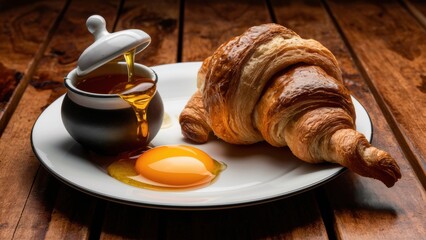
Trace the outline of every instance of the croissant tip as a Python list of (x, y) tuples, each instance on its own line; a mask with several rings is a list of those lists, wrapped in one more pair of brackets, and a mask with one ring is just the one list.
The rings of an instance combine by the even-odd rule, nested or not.
[(349, 161), (350, 164), (346, 166), (356, 173), (362, 176), (371, 178), (379, 180), (389, 188), (394, 186), (395, 184), (402, 176), (399, 165), (397, 163), (388, 153), (371, 146), (366, 148), (360, 144), (358, 148), (360, 151), (358, 156)]
[(389, 188), (393, 186), (402, 177), (399, 166), (393, 158), (389, 156), (387, 156), (379, 161), (379, 167), (382, 169), (383, 173), (383, 179), (378, 180), (382, 180), (385, 185)]

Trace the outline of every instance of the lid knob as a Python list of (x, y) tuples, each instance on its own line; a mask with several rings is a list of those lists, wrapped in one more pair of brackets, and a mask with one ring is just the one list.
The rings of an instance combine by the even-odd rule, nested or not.
[(106, 29), (106, 23), (105, 19), (101, 16), (97, 15), (92, 15), (94, 16), (89, 17), (86, 22), (86, 25), (90, 33), (92, 33), (94, 36), (96, 41), (102, 37), (108, 35), (109, 33)]
[(116, 58), (133, 49), (136, 49), (134, 53), (138, 53), (146, 48), (151, 43), (151, 37), (143, 31), (136, 29), (132, 29), (124, 30), (112, 33), (109, 33), (106, 28), (106, 21), (102, 16), (94, 15), (87, 18), (86, 25), (89, 32), (93, 34), (95, 42), (88, 47), (81, 55), (78, 60), (77, 67), (77, 75), (82, 76), (91, 72), (106, 63)]

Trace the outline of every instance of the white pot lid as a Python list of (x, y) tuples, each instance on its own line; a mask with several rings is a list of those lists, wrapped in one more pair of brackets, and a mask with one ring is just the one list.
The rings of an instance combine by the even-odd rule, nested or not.
[(81, 55), (78, 60), (77, 67), (77, 75), (82, 76), (91, 72), (106, 63), (114, 59), (135, 48), (136, 48), (135, 53), (138, 53), (145, 49), (151, 42), (151, 38), (148, 34), (141, 30), (135, 29), (131, 29), (110, 33), (106, 29), (106, 21), (102, 16), (96, 15), (87, 18), (86, 25), (90, 33), (92, 33), (96, 41), (88, 47)]

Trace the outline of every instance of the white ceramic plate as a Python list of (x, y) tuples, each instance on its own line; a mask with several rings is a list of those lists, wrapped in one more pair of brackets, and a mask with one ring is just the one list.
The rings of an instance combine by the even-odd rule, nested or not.
[[(290, 196), (315, 187), (332, 179), (344, 171), (343, 167), (331, 164), (309, 164), (295, 158), (287, 148), (275, 148), (263, 143), (249, 146), (235, 146), (216, 140), (196, 146), (209, 154), (214, 158), (225, 163), (227, 168), (214, 183), (204, 188), (189, 191), (165, 192), (142, 189), (130, 186), (118, 181), (107, 174), (104, 167), (88, 160), (88, 153), (69, 136), (61, 121), (60, 110), (63, 96), (53, 103), (40, 115), (33, 128), (31, 138), (34, 152), (44, 167), (51, 173), (67, 184), (89, 194), (106, 199), (132, 205), (174, 209), (201, 209), (226, 208), (254, 204)], [(157, 73), (159, 77), (158, 89), (165, 103), (165, 111), (172, 120), (172, 126), (161, 130), (153, 141), (153, 145), (180, 144), (192, 145), (183, 139), (178, 122), (178, 116), (189, 98), (196, 89), (196, 75), (201, 62), (190, 62), (157, 66), (153, 68)], [(372, 133), (371, 123), (368, 114), (358, 101), (354, 100), (357, 116), (357, 130), (363, 133), (370, 140)]]

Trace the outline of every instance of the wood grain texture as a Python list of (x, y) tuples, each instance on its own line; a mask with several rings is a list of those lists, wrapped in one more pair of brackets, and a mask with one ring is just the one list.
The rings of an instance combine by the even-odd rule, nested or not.
[(360, 1), (347, 3), (336, 1), (329, 1), (330, 8), (336, 20), (341, 27), (352, 48), (358, 54), (356, 58), (367, 76), (367, 80), (379, 103), (397, 136), (417, 174), (426, 188), (426, 59), (426, 31), (398, 2), (388, 1), (384, 3), (377, 1)]
[(162, 210), (158, 210), (140, 207), (128, 206), (120, 204), (109, 202), (105, 210), (104, 221), (100, 238), (105, 240), (122, 239), (124, 238), (129, 239), (161, 239), (161, 235), (162, 233), (159, 228), (161, 219), (167, 218), (167, 214), (163, 215)]
[[(26, 99), (28, 104), (20, 104), (21, 111), (16, 111), (12, 117), (10, 115), (15, 109), (26, 86), (25, 82), (31, 73), (34, 66), (39, 49), (44, 43), (47, 35), (64, 5), (62, 1), (49, 2), (43, 1), (34, 3), (27, 1), (18, 1), (19, 4), (11, 4), (3, 1), (0, 6), (1, 29), (0, 36), (0, 61), (3, 66), (13, 72), (25, 75), (14, 94), (9, 102), (2, 110), (0, 132), (2, 132), (7, 123), (7, 119), (11, 117), (12, 121), (1, 135), (0, 144), (0, 197), (0, 239), (10, 239), (14, 236), (16, 227), (22, 218), (21, 214), (27, 202), (27, 198), (33, 184), (39, 165), (32, 153), (30, 145), (30, 130), (40, 111), (34, 107), (44, 101), (43, 97), (31, 99), (36, 96), (27, 95)], [(7, 75), (1, 74), (0, 78), (4, 79)], [(36, 31), (41, 35), (35, 36)]]
[(49, 1), (36, 1), (21, 0), (13, 2), (5, 1), (0, 1), (0, 8), (0, 46), (0, 136), (18, 103), (28, 83), (29, 79), (48, 40), (48, 35), (54, 26), (55, 21), (64, 5), (65, 1), (61, 0)]
[[(15, 229), (22, 217), (21, 215), (27, 203), (27, 199), (30, 192), (39, 167), (39, 163), (32, 153), (30, 139), (30, 131), (33, 124), (40, 112), (40, 107), (46, 103), (47, 98), (39, 94), (33, 89), (29, 89), (23, 96), (21, 101), (11, 119), (0, 140), (0, 154), (1, 158), (0, 179), (0, 193), (1, 197), (0, 206), (0, 239), (11, 239), (15, 233)], [(36, 209), (42, 213), (44, 209)], [(44, 192), (40, 188), (38, 192)], [(40, 220), (45, 219), (41, 216)], [(32, 104), (25, 104), (25, 102), (30, 103)]]
[[(115, 218), (114, 222), (108, 221), (101, 235), (102, 239), (227, 239), (327, 239), (327, 235), (318, 213), (317, 205), (312, 205), (313, 197), (312, 193), (304, 193), (292, 199), (286, 199), (260, 205), (240, 208), (209, 211), (179, 211), (139, 208), (112, 203), (108, 204), (105, 219)], [(295, 219), (303, 219), (303, 221), (295, 221)]]
[[(51, 103), (54, 99), (56, 88), (61, 88), (63, 76), (75, 66), (75, 61), (81, 53), (75, 49), (83, 50), (93, 41), (91, 36), (85, 29), (85, 21), (90, 14), (98, 13), (106, 15), (106, 19), (113, 22), (119, 3), (109, 5), (102, 1), (104, 7), (97, 7), (101, 2), (74, 1), (69, 7), (48, 47), (41, 60), (36, 72), (31, 79), (31, 84), (26, 90), (24, 94), (0, 140), (0, 146), (2, 158), (0, 173), (2, 177), (0, 185), (5, 186), (0, 189), (2, 198), (1, 205), (1, 223), (0, 238), (8, 239), (13, 235), (18, 239), (41, 238), (49, 236), (57, 236), (70, 234), (67, 229), (80, 229), (72, 232), (76, 236), (83, 237), (89, 234), (89, 225), (83, 225), (90, 223), (93, 217), (87, 209), (97, 200), (86, 195), (73, 194), (69, 198), (74, 200), (68, 200), (62, 189), (63, 185), (58, 184), (47, 174), (43, 170), (38, 171), (40, 165), (31, 150), (30, 135), (32, 126), (44, 107)], [(83, 217), (75, 216), (79, 214), (88, 214)], [(79, 213), (72, 211), (78, 209)]]
[(50, 174), (43, 168), (39, 168), (36, 178), (21, 218), (14, 234), (14, 239), (39, 239), (43, 238), (50, 239), (88, 239), (90, 233), (89, 228), (93, 225), (91, 221), (97, 221), (94, 215), (95, 205), (96, 201), (90, 196), (72, 189), (61, 183)]
[(177, 62), (178, 45), (179, 17), (179, 0), (143, 1), (132, 1), (126, 1), (120, 14), (120, 18), (117, 24), (116, 31), (124, 29), (141, 29), (150, 35), (152, 40), (150, 45), (142, 52), (135, 56), (135, 62), (150, 66)]
[(408, 9), (415, 18), (422, 24), (425, 29), (426, 27), (426, 2), (423, 0), (403, 0), (402, 2)]
[(2, 43), (0, 46), (0, 59), (2, 64), (6, 67), (23, 73), (28, 69), (29, 65), (40, 47), (44, 42), (48, 33), (62, 8), (64, 5), (64, 1), (37, 1), (20, 0), (16, 1), (0, 1), (0, 24), (1, 22), (0, 40)]
[[(56, 197), (55, 201), (46, 233), (46, 239), (90, 239), (92, 232), (99, 219), (99, 214), (97, 214), (96, 210), (101, 200), (95, 199), (95, 198), (64, 185), (63, 183), (60, 183), (59, 189), (56, 193)], [(53, 179), (51, 182), (55, 182)]]
[(216, 211), (190, 213), (191, 218), (181, 222), (182, 216), (188, 215), (188, 213), (178, 213), (169, 217), (167, 223), (163, 226), (169, 235), (168, 238), (176, 237), (183, 239), (189, 237), (192, 239), (327, 239), (327, 234), (319, 212), (318, 207), (314, 202), (314, 197), (311, 191), (294, 197), (260, 205), (240, 208)]
[[(390, 190), (375, 180), (363, 178), (349, 172), (345, 174), (326, 186), (327, 196), (333, 209), (331, 214), (334, 219), (335, 235), (340, 239), (373, 239), (379, 236), (388, 239), (395, 239), (408, 238), (415, 239), (423, 235), (426, 228), (422, 218), (426, 212), (424, 204), (425, 196), (423, 189), (408, 161), (403, 154), (393, 133), (367, 85), (354, 63), (349, 52), (320, 1), (291, 1), (285, 4), (273, 0), (273, 5), (278, 21), (294, 30), (304, 37), (317, 39), (334, 53), (341, 66), (345, 83), (355, 96), (363, 105), (369, 113), (372, 120), (374, 134), (372, 144), (387, 151), (396, 158), (402, 170), (403, 178)], [(401, 199), (401, 195), (408, 197)]]
[(252, 26), (272, 22), (267, 7), (263, 1), (249, 0), (251, 1), (233, 1), (231, 5), (225, 1), (203, 1), (191, 0), (185, 2), (185, 20), (183, 28), (183, 40), (182, 61), (201, 61), (213, 53), (219, 45), (227, 41), (232, 37), (242, 34), (248, 28)]

